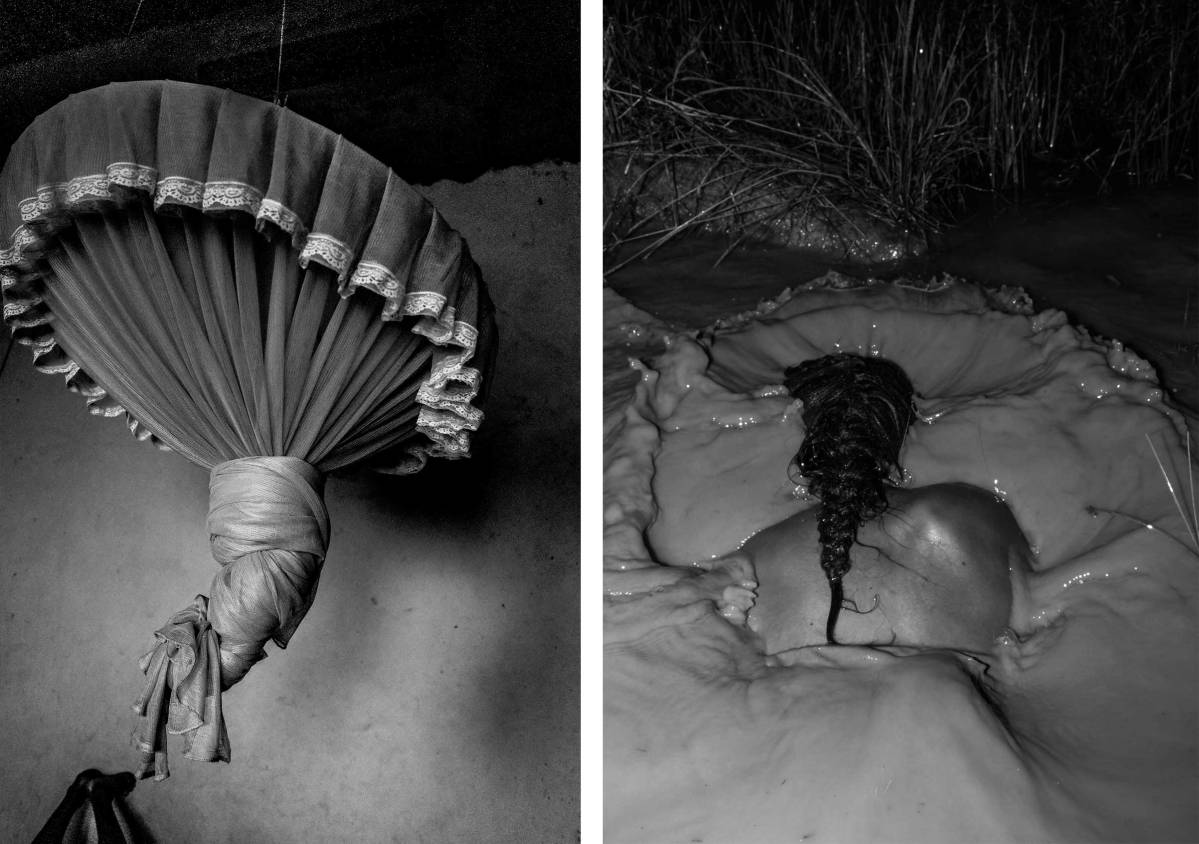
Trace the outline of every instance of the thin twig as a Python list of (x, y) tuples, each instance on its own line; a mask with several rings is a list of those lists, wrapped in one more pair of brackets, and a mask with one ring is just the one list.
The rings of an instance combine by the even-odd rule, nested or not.
[(281, 89), (281, 76), (283, 60), (284, 37), (285, 33), (286, 9), (287, 4), (286, 0), (281, 0), (281, 8), (279, 32), (279, 39), (276, 82), (276, 88), (274, 100), (276, 105), (280, 105)]
[(1196, 553), (1199, 553), (1199, 533), (1194, 525), (1189, 522), (1178, 496), (1174, 489), (1171, 479), (1151, 440), (1148, 432), (1145, 436), (1173, 501), (1195, 547)]
[(143, 4), (145, 0), (138, 0), (138, 3), (127, 33), (127, 37), (131, 35)]

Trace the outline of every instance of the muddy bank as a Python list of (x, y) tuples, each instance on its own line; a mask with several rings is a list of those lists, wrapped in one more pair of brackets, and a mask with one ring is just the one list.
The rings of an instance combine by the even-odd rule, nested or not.
[(732, 160), (677, 156), (665, 159), (640, 155), (632, 147), (604, 154), (604, 194), (605, 246), (628, 257), (679, 237), (700, 235), (729, 237), (730, 242), (808, 250), (834, 260), (869, 262), (893, 261), (925, 254), (928, 245), (924, 236), (884, 225), (842, 203), (835, 203), (815, 184), (798, 184), (795, 179), (749, 167)]

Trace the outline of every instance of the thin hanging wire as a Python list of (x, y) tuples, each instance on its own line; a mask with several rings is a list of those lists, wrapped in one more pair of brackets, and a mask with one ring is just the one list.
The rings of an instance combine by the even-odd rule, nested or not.
[(128, 31), (127, 36), (132, 34), (137, 19), (143, 4), (145, 0), (138, 0), (138, 3)]
[(284, 34), (285, 30), (286, 12), (286, 0), (281, 0), (281, 9), (279, 35), (279, 41), (277, 67), (276, 82), (276, 88), (274, 102), (277, 106), (281, 104), (280, 96), (281, 92), (281, 75), (283, 59)]

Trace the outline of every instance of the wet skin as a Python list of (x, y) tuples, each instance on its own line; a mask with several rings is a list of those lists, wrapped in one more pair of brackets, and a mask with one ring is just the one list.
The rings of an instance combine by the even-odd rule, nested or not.
[[(888, 511), (861, 527), (851, 553), (852, 568), (844, 577), (845, 604), (834, 631), (839, 644), (909, 645), (987, 652), (1006, 627), (1016, 625), (1027, 602), (1027, 581), (1032, 553), (1008, 507), (985, 490), (963, 484), (941, 484), (914, 489), (888, 489)], [(825, 627), (830, 601), (829, 585), (819, 564), (818, 506), (799, 513), (753, 536), (741, 549), (757, 570), (757, 600), (749, 616), (749, 624), (763, 639), (768, 654), (809, 645), (826, 644)]]

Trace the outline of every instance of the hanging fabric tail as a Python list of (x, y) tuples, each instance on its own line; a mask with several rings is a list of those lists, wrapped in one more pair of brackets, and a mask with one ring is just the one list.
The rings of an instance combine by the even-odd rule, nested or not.
[(208, 525), (213, 555), (222, 568), (212, 582), (211, 597), (200, 596), (156, 633), (157, 643), (140, 663), (147, 682), (134, 708), (140, 719), (133, 739), (142, 757), (137, 776), (168, 777), (167, 734), (184, 735), (185, 757), (200, 761), (230, 761), (230, 747), (222, 713), (221, 693), (240, 681), (255, 663), (267, 656), (263, 645), (271, 639), (284, 648), (313, 602), (329, 539), (329, 518), (322, 499), (323, 476), (307, 463), (289, 457), (259, 457), (228, 461), (212, 469)]

